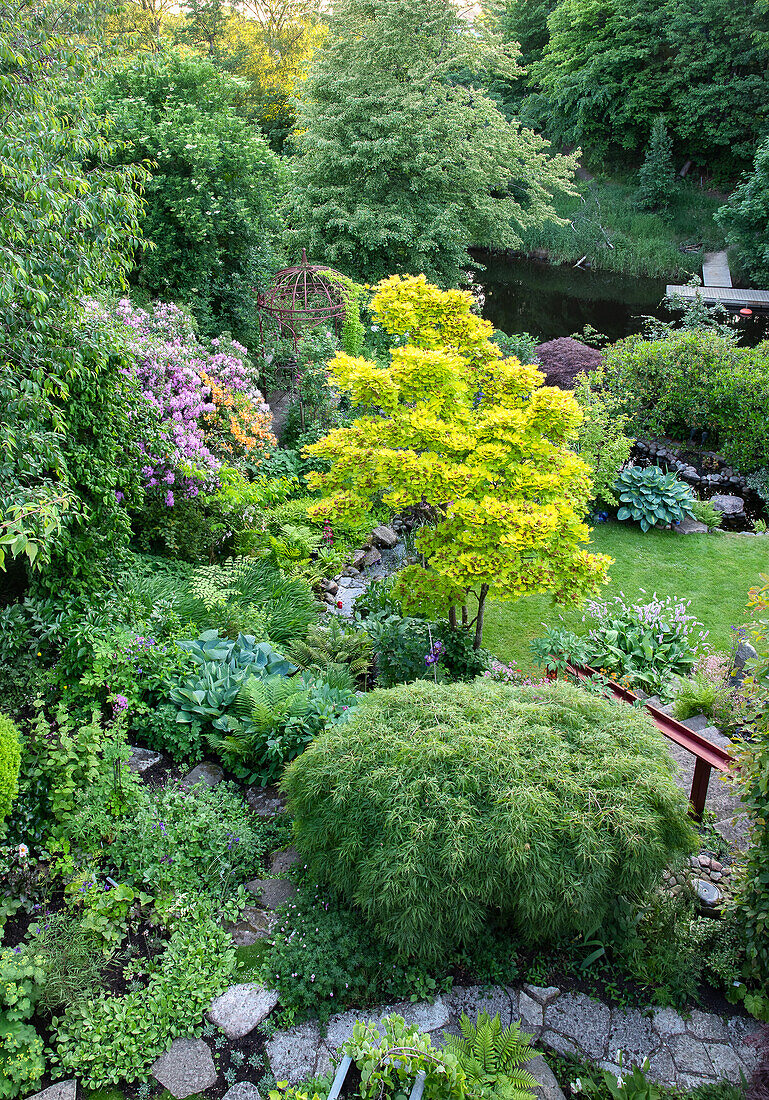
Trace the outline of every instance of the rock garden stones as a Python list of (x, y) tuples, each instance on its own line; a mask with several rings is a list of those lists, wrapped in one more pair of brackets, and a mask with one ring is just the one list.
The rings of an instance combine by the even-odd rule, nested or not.
[(77, 1094), (77, 1083), (75, 1079), (58, 1082), (39, 1092), (29, 1097), (29, 1100), (76, 1100)]
[(393, 549), (396, 545), (398, 541), (398, 536), (391, 527), (382, 525), (375, 528), (372, 532), (371, 538), (373, 546), (382, 549)]
[(256, 1085), (246, 1081), (237, 1083), (229, 1088), (224, 1095), (222, 1100), (262, 1100), (261, 1095)]
[(708, 525), (687, 516), (678, 523), (673, 526), (673, 532), (679, 535), (696, 534), (704, 534), (708, 532)]
[(278, 1003), (278, 994), (256, 983), (245, 983), (230, 987), (227, 991), (215, 999), (208, 1012), (208, 1018), (232, 1040), (240, 1039), (265, 1020)]
[(239, 920), (226, 926), (232, 937), (233, 944), (237, 947), (244, 947), (251, 946), (270, 935), (274, 927), (275, 918), (271, 914), (256, 906), (247, 906), (243, 911)]
[(259, 816), (268, 818), (276, 816), (285, 812), (286, 806), (285, 800), (276, 787), (270, 786), (266, 787), (250, 787), (246, 793), (246, 800), (251, 810)]
[(710, 502), (715, 509), (721, 512), (725, 515), (736, 516), (744, 513), (744, 501), (742, 497), (726, 494), (715, 494), (710, 498)]
[(209, 1047), (203, 1040), (176, 1038), (169, 1049), (154, 1063), (150, 1071), (153, 1077), (170, 1092), (173, 1097), (180, 1100), (197, 1093), (201, 1093), (215, 1084), (217, 1079), (217, 1073)]
[(191, 770), (181, 781), (181, 785), (185, 790), (190, 790), (198, 784), (202, 784), (209, 787), (215, 786), (223, 780), (224, 774), (223, 769), (216, 763), (209, 761), (204, 761)]
[(129, 768), (140, 775), (161, 763), (163, 758), (161, 754), (148, 749), (136, 746), (130, 746), (130, 756), (127, 763)]

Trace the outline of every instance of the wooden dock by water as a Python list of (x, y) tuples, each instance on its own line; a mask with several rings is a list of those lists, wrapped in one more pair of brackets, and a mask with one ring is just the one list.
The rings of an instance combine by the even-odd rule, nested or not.
[(749, 308), (765, 310), (769, 310), (769, 291), (728, 287), (705, 286), (697, 287), (686, 285), (668, 285), (666, 289), (666, 295), (676, 295), (685, 299), (693, 299), (699, 294), (706, 303), (712, 304), (719, 303), (728, 308)]
[(703, 286), (699, 287), (684, 285), (667, 285), (666, 295), (676, 295), (685, 299), (695, 299), (698, 295), (708, 304), (720, 304), (728, 308), (744, 308), (769, 309), (769, 291), (762, 290), (733, 288), (727, 253), (722, 251), (714, 253), (706, 253), (703, 260)]

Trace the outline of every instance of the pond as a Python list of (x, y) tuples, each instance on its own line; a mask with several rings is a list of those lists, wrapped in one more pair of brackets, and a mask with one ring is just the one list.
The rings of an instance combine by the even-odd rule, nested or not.
[[(542, 261), (474, 251), (472, 257), (486, 269), (473, 272), (473, 281), (483, 301), (483, 315), (499, 329), (509, 334), (528, 332), (541, 341), (581, 333), (587, 324), (613, 341), (642, 330), (644, 316), (653, 316), (666, 320), (674, 318), (662, 305), (666, 285), (664, 280), (625, 276), (612, 273), (577, 269), (571, 266), (555, 266)], [(755, 314), (747, 321), (740, 319), (743, 343), (753, 345), (769, 337), (769, 314)]]

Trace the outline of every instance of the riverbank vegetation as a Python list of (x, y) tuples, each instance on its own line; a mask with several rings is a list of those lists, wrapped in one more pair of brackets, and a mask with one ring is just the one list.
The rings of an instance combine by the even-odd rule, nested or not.
[(725, 196), (702, 189), (693, 182), (683, 181), (672, 191), (665, 212), (645, 211), (637, 206), (637, 182), (627, 175), (623, 178), (598, 175), (593, 180), (577, 182), (579, 195), (558, 197), (553, 206), (563, 222), (550, 221), (530, 228), (523, 233), (523, 250), (530, 255), (545, 255), (551, 263), (583, 266), (628, 276), (644, 276), (685, 283), (695, 274), (701, 274), (703, 253), (725, 248), (725, 235), (713, 217), (723, 204)]

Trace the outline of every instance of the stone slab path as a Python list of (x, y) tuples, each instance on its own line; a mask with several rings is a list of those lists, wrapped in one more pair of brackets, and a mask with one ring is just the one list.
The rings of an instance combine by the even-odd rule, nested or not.
[(688, 1019), (671, 1009), (657, 1010), (649, 1017), (637, 1009), (614, 1009), (583, 994), (525, 985), (522, 989), (495, 987), (485, 991), (477, 987), (457, 987), (431, 1004), (401, 1004), (333, 1015), (324, 1034), (313, 1021), (274, 1034), (265, 1048), (275, 1077), (292, 1083), (331, 1072), (333, 1055), (351, 1034), (356, 1019), (378, 1020), (394, 1011), (433, 1037), (434, 1045), (440, 1045), (442, 1032), (458, 1034), (462, 1012), (475, 1019), (479, 1012), (498, 1013), (504, 1026), (519, 1018), (541, 1049), (583, 1056), (620, 1075), (617, 1052), (621, 1050), (623, 1065), (640, 1064), (648, 1057), (651, 1077), (659, 1083), (687, 1088), (721, 1079), (739, 1083), (741, 1073), (749, 1077), (756, 1062), (756, 1053), (748, 1038), (760, 1029), (759, 1023), (739, 1017), (725, 1018), (695, 1010)]

